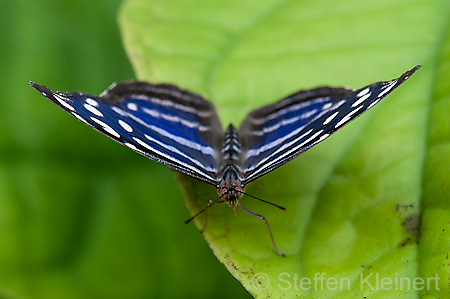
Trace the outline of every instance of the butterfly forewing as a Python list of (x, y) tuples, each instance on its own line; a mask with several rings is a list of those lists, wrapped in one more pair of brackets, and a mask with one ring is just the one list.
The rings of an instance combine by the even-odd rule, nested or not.
[(286, 98), (276, 103), (254, 111), (245, 119), (240, 128), (240, 133), (242, 145), (242, 158), (243, 168), (247, 178), (256, 169), (261, 165), (265, 166), (276, 153), (279, 152), (281, 146), (287, 143), (294, 138), (315, 118), (319, 115), (326, 113), (326, 111), (336, 100), (347, 96), (354, 91), (342, 88), (318, 88), (313, 90), (301, 91)]
[(220, 163), (220, 147), (223, 142), (223, 132), (214, 109), (211, 104), (195, 94), (180, 90), (172, 85), (155, 85), (139, 82), (114, 84), (99, 96), (86, 95), (81, 93), (66, 93), (54, 92), (47, 88), (31, 82), (30, 84), (46, 97), (75, 117), (115, 140), (144, 155), (151, 159), (184, 173), (214, 185), (218, 184), (217, 168)]
[(264, 107), (253, 112), (244, 120), (239, 131), (242, 145), (241, 150), (242, 155), (241, 160), (244, 178), (243, 183), (247, 184), (291, 160), (332, 134), (375, 105), (380, 100), (400, 85), (421, 66), (417, 66), (396, 79), (390, 81), (378, 82), (357, 90), (352, 90), (340, 88), (319, 88), (307, 91), (302, 91), (288, 97), (275, 104)]
[(66, 93), (56, 92), (32, 82), (29, 83), (43, 95), (75, 117), (115, 140), (148, 157), (171, 168), (216, 186), (222, 185), (227, 179), (224, 175), (226, 169), (234, 169), (232, 177), (239, 180), (239, 184), (243, 186), (291, 160), (332, 134), (369, 109), (400, 85), (421, 66), (417, 66), (394, 80), (374, 83), (358, 90), (324, 87), (298, 92), (276, 103), (254, 111), (248, 115), (242, 124), (238, 133), (239, 142), (231, 143), (233, 136), (225, 136), (213, 106), (199, 95), (166, 84), (154, 85), (143, 82), (135, 82), (114, 84), (99, 96), (86, 95), (82, 93)]

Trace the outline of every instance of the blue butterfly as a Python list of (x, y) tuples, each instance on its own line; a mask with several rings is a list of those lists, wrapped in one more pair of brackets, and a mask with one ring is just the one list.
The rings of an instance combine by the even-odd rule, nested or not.
[(285, 256), (277, 248), (267, 221), (264, 217), (247, 210), (240, 202), (246, 185), (273, 170), (285, 164), (325, 139), (379, 102), (383, 98), (399, 86), (422, 66), (418, 65), (395, 79), (389, 81), (377, 82), (356, 90), (344, 88), (321, 87), (316, 89), (299, 91), (275, 103), (253, 111), (245, 118), (238, 131), (231, 123), (224, 132), (212, 104), (197, 94), (166, 84), (152, 84), (144, 82), (115, 83), (98, 96), (89, 95), (77, 92), (71, 93), (58, 92), (32, 82), (28, 83), (45, 97), (78, 119), (100, 132), (148, 158), (175, 170), (215, 186), (219, 195), (218, 199), (209, 202), (207, 207), (192, 217), (189, 221), (215, 203), (226, 202), (234, 211), (237, 205), (247, 213), (261, 219), (266, 223), (274, 248), (279, 254)]

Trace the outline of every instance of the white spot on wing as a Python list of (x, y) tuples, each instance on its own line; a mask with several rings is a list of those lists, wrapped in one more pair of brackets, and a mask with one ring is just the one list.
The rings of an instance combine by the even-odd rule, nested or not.
[(352, 108), (357, 106), (364, 102), (366, 100), (371, 96), (371, 93), (367, 93), (364, 95), (355, 102), (353, 103), (351, 107), (352, 107)]
[(327, 103), (322, 106), (322, 110), (326, 110), (329, 109), (332, 105), (332, 103)]
[(145, 142), (144, 142), (140, 139), (136, 137), (133, 137), (134, 142), (135, 141), (142, 146), (152, 151), (154, 151), (154, 150), (150, 145)]
[(367, 109), (370, 109), (371, 108), (381, 100), (379, 99), (376, 100), (369, 105)]
[(200, 124), (200, 123), (196, 122), (192, 122), (179, 117), (161, 113), (153, 109), (143, 108), (141, 109), (147, 114), (155, 118), (162, 118), (169, 121), (176, 123), (179, 123), (189, 128), (197, 128), (197, 130), (203, 132), (208, 131), (211, 129), (209, 128)]
[(86, 103), (83, 105), (85, 109), (89, 111), (95, 115), (101, 117), (103, 117), (103, 115), (99, 110), (92, 106)]
[(304, 119), (308, 118), (317, 113), (317, 109), (313, 109), (313, 110), (306, 112), (301, 115), (300, 114), (300, 119)]
[(105, 131), (111, 135), (117, 137), (115, 138), (119, 138), (121, 137), (120, 134), (119, 134), (108, 125), (102, 121), (93, 117), (90, 117), (93, 121), (100, 125)]
[(91, 98), (87, 98), (86, 101), (86, 103), (92, 106), (97, 107), (98, 107), (98, 102), (94, 100)]
[(82, 117), (76, 113), (75, 112), (71, 112), (71, 114), (79, 120), (87, 124), (89, 123)]
[(137, 149), (133, 144), (127, 143), (125, 141), (124, 145), (133, 150), (137, 150)]
[(153, 109), (143, 108), (142, 109), (143, 111), (153, 117), (158, 118), (160, 117), (160, 113), (157, 111)]
[(162, 113), (161, 116), (162, 118), (167, 120), (171, 122), (179, 123), (180, 122), (180, 118), (177, 116), (166, 114)]
[(116, 106), (113, 106), (111, 109), (118, 114), (122, 116), (128, 116), (129, 114), (129, 113), (120, 108)]
[(66, 108), (72, 111), (75, 111), (75, 109), (65, 101), (69, 100), (68, 99), (57, 94), (54, 94), (54, 96), (59, 103)]
[(335, 125), (335, 128), (337, 128), (349, 121), (352, 115), (359, 111), (363, 106), (364, 105), (362, 105), (357, 108), (353, 110), (349, 113), (343, 118)]
[(133, 128), (127, 123), (119, 119), (118, 122), (119, 125), (127, 131), (130, 132), (134, 131), (133, 130)]
[(134, 103), (128, 103), (127, 106), (128, 109), (133, 111), (137, 111), (138, 109), (137, 105)]
[(331, 135), (329, 134), (325, 134), (323, 135), (319, 138), (318, 142), (320, 142), (327, 138), (327, 137)]
[(378, 96), (378, 98), (381, 98), (382, 97), (387, 93), (394, 87), (397, 82), (397, 80), (392, 80), (384, 89)]
[(341, 100), (332, 107), (333, 110), (338, 108), (343, 105), (346, 101), (346, 99), (343, 99)]
[(368, 87), (366, 88), (361, 91), (355, 96), (360, 97), (361, 97), (368, 93), (370, 90), (370, 88)]
[(323, 123), (323, 125), (326, 125), (334, 119), (339, 113), (339, 111), (336, 111), (336, 112), (327, 118)]
[(279, 129), (280, 127), (288, 125), (293, 123), (299, 120), (300, 119), (302, 119), (302, 116), (297, 116), (287, 119), (283, 120), (271, 126), (265, 127), (261, 130), (256, 130), (252, 131), (252, 134), (256, 135), (261, 136), (265, 134)]

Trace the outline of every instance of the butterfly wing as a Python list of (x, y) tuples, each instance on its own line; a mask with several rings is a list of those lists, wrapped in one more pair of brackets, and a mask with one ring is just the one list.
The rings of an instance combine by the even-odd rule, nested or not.
[(143, 82), (134, 82), (113, 84), (99, 96), (88, 95), (81, 93), (64, 93), (53, 91), (46, 87), (30, 82), (29, 84), (51, 101), (78, 119), (114, 140), (147, 157), (171, 168), (216, 186), (218, 182), (217, 168), (220, 161), (220, 150), (223, 142), (224, 134), (213, 106), (199, 95), (185, 91), (171, 85), (154, 85)]
[(388, 94), (399, 86), (421, 66), (417, 66), (399, 77), (390, 81), (377, 82), (357, 90), (324, 87), (296, 93), (276, 103), (251, 112), (241, 125), (239, 133), (241, 140), (241, 161), (244, 179), (243, 183), (246, 184), (281, 166), (328, 137), (335, 132), (372, 107)]

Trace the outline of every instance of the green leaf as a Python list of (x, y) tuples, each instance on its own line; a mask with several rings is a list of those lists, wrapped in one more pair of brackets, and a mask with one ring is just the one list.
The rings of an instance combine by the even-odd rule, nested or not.
[[(445, 1), (410, 1), (402, 0), (358, 1), (354, 0), (290, 1), (273, 0), (256, 2), (252, 0), (230, 1), (185, 0), (161, 1), (128, 0), (123, 7), (120, 22), (126, 49), (139, 79), (174, 84), (199, 93), (214, 103), (224, 126), (231, 122), (237, 126), (249, 112), (298, 90), (324, 85), (360, 87), (376, 81), (390, 80), (419, 63), (425, 66), (383, 102), (332, 137), (291, 162), (248, 186), (247, 192), (286, 207), (285, 212), (248, 198), (243, 199), (247, 208), (268, 218), (278, 247), (288, 256), (284, 258), (274, 252), (264, 222), (239, 211), (236, 218), (226, 206), (212, 208), (204, 236), (217, 257), (252, 295), (262, 298), (300, 297), (309, 298), (429, 298), (446, 297), (449, 293), (449, 229), (450, 125), (449, 69), (450, 43), (447, 18), (450, 4)], [(217, 197), (213, 188), (181, 175), (177, 176), (192, 215), (205, 206), (208, 199)], [(205, 217), (197, 217), (197, 226), (202, 227)], [(331, 285), (320, 285), (320, 276)]]

